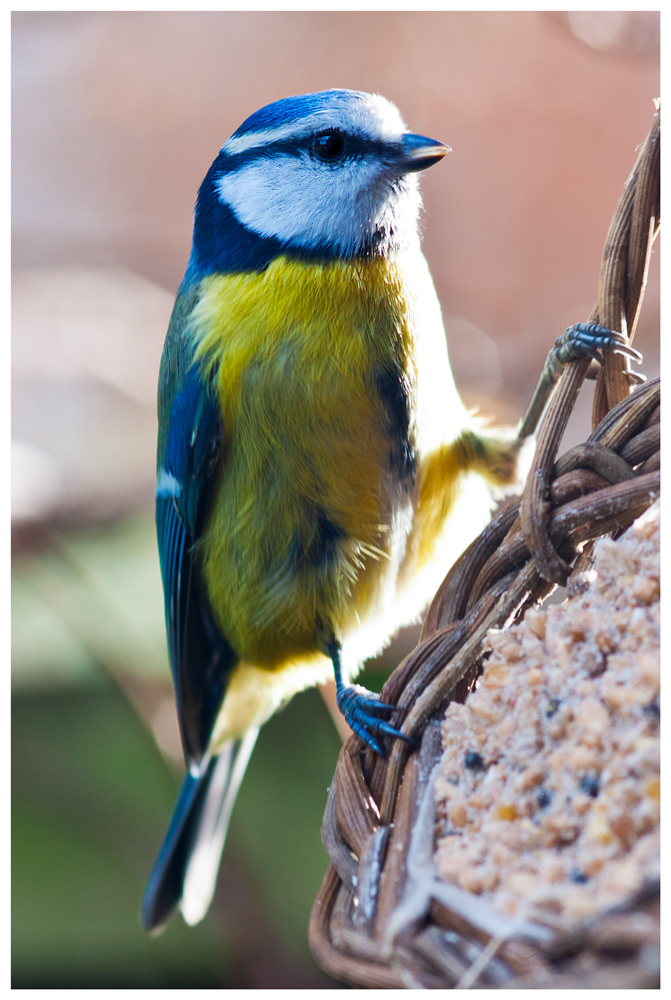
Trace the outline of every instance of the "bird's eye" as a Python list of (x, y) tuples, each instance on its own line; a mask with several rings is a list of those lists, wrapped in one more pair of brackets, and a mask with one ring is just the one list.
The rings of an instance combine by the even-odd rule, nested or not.
[(343, 135), (338, 132), (325, 132), (316, 136), (313, 145), (313, 153), (320, 159), (324, 161), (333, 161), (341, 157), (345, 149), (345, 140)]

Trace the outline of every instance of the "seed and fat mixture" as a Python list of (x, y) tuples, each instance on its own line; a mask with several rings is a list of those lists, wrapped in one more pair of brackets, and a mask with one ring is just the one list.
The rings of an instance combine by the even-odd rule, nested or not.
[(658, 502), (617, 541), (602, 539), (595, 546), (596, 571), (583, 594), (546, 610), (528, 610), (521, 624), (488, 634), (491, 653), (477, 688), (464, 704), (449, 704), (443, 726), (444, 757), (436, 784), (437, 820), (436, 866), (444, 878), (484, 898), (503, 913), (566, 927), (623, 901), (659, 872), (659, 702), (660, 668), (659, 627), (659, 506)]

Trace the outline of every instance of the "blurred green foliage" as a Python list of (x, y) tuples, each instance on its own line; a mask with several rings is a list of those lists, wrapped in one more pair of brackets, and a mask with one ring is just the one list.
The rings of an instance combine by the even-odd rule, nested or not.
[(150, 863), (152, 837), (157, 837), (175, 786), (150, 738), (124, 700), (114, 689), (94, 691), (75, 688), (15, 697), (13, 705), (12, 890), (13, 914), (12, 959), (14, 988), (122, 988), (221, 984), (226, 970), (225, 945), (218, 945), (211, 926), (205, 926), (190, 937), (183, 926), (153, 942), (141, 933), (138, 918), (144, 867)]
[(236, 804), (214, 908), (201, 925), (187, 929), (179, 916), (155, 939), (141, 930), (138, 915), (145, 882), (174, 804), (180, 777), (164, 763), (154, 743), (121, 694), (104, 684), (99, 690), (78, 688), (21, 695), (14, 698), (13, 779), (13, 986), (19, 988), (89, 988), (322, 987), (329, 984), (312, 963), (306, 940), (308, 916), (328, 863), (318, 833), (340, 741), (318, 692), (304, 692), (264, 727)]
[[(328, 864), (318, 832), (341, 741), (321, 697), (315, 689), (300, 694), (262, 729), (235, 807), (213, 908), (201, 925), (188, 929), (178, 915), (157, 938), (143, 933), (138, 917), (144, 886), (173, 808), (181, 778), (181, 765), (163, 756), (148, 725), (122, 691), (132, 678), (131, 692), (159, 689), (163, 698), (170, 690), (164, 643), (160, 585), (151, 517), (148, 513), (104, 528), (54, 533), (16, 552), (14, 580), (14, 632), (15, 682), (13, 698), (12, 806), (13, 987), (18, 988), (325, 988), (338, 986), (317, 970), (306, 946), (309, 914)], [(382, 677), (368, 675), (366, 683), (380, 685)]]

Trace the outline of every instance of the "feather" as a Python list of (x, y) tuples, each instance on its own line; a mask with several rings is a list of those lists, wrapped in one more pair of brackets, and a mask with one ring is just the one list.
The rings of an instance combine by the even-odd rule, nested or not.
[(207, 795), (204, 800), (196, 833), (191, 849), (183, 887), (180, 908), (186, 922), (190, 925), (196, 924), (203, 918), (209, 907), (213, 896), (224, 843), (233, 805), (259, 732), (259, 728), (251, 728), (240, 741), (227, 741), (216, 763)]
[(206, 751), (224, 692), (226, 678), (237, 660), (234, 651), (216, 626), (199, 572), (197, 543), (201, 533), (221, 443), (221, 422), (218, 410), (196, 364), (183, 360), (186, 372), (180, 375), (180, 387), (173, 397), (163, 463), (159, 470), (156, 504), (156, 523), (165, 601), (165, 611), (169, 653), (177, 701), (179, 723), (187, 763), (200, 760)]
[(239, 741), (229, 741), (218, 756), (210, 758), (200, 768), (194, 767), (186, 774), (168, 831), (160, 850), (146, 890), (142, 914), (143, 927), (151, 931), (158, 931), (169, 918), (175, 906), (179, 903), (187, 923), (194, 924), (200, 921), (209, 907), (214, 891), (223, 846), (233, 804), (258, 734), (258, 729), (252, 729)]

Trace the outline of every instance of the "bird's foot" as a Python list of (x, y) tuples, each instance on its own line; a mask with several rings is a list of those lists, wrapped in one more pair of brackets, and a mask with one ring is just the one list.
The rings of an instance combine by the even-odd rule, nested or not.
[(384, 703), (374, 694), (361, 686), (340, 684), (337, 693), (337, 704), (345, 719), (352, 730), (369, 747), (380, 756), (386, 756), (384, 748), (376, 737), (385, 735), (412, 743), (411, 739), (396, 729), (380, 716), (389, 716), (398, 711), (394, 706)]
[[(568, 328), (555, 342), (548, 355), (534, 394), (518, 431), (518, 448), (536, 431), (546, 404), (559, 378), (567, 363), (591, 358), (591, 362), (586, 378), (596, 378), (606, 353), (620, 354), (639, 363), (643, 360), (642, 355), (628, 344), (627, 339), (622, 333), (611, 330), (596, 323), (578, 323)], [(626, 368), (625, 373), (630, 385), (640, 384), (646, 381), (645, 377)]]
[(640, 363), (643, 356), (628, 344), (626, 336), (619, 332), (610, 330), (596, 323), (587, 324), (579, 323), (568, 328), (556, 341), (548, 359), (548, 365), (562, 368), (566, 363), (588, 357), (592, 358), (601, 364), (603, 360), (601, 352), (622, 354)]

